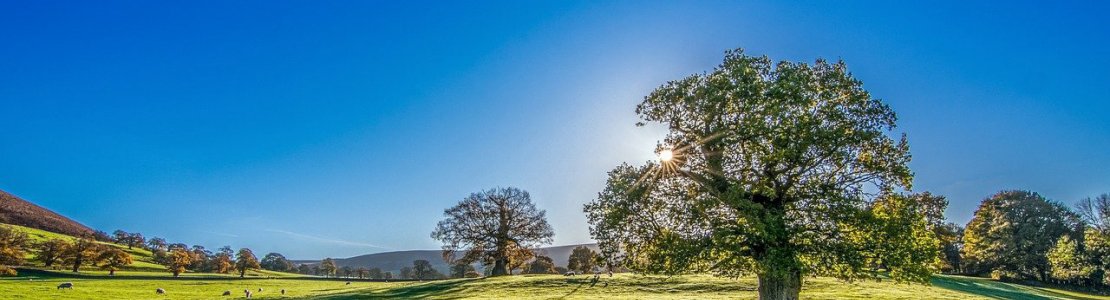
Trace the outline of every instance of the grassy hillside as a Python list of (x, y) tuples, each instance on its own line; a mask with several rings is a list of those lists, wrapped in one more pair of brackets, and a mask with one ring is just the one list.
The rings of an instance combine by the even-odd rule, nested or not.
[[(341, 281), (294, 279), (223, 280), (219, 279), (170, 279), (154, 280), (122, 279), (80, 279), (29, 277), (0, 278), (0, 299), (216, 299), (225, 290), (234, 291), (232, 298), (243, 299), (242, 290), (263, 288), (263, 292), (254, 294), (258, 299), (365, 299), (388, 298), (464, 299), (485, 298), (524, 299), (650, 299), (755, 299), (755, 278), (741, 278), (737, 280), (707, 276), (660, 277), (620, 274), (592, 285), (587, 277), (567, 278), (557, 275), (527, 275), (497, 278), (452, 280), (428, 282), (353, 282), (349, 286)], [(827, 278), (808, 278), (801, 295), (805, 299), (1070, 299), (1093, 300), (1110, 298), (1079, 293), (995, 282), (990, 280), (955, 276), (941, 276), (934, 279), (932, 285), (897, 284), (889, 282), (868, 282), (846, 283)], [(59, 290), (55, 288), (60, 282), (74, 282), (74, 290)], [(159, 296), (153, 291), (158, 288), (167, 289), (168, 295)], [(285, 288), (288, 295), (282, 296), (277, 292)]]
[[(138, 248), (129, 249), (124, 245), (102, 242), (98, 243), (121, 249), (132, 255), (133, 264), (126, 267), (116, 272), (116, 276), (171, 276), (165, 267), (155, 262), (152, 254), (149, 250)], [(72, 240), (73, 236), (32, 228), (8, 224), (0, 224), (0, 226), (11, 228), (27, 233), (33, 242), (39, 242), (51, 239), (59, 239)], [(260, 277), (295, 277), (304, 275), (263, 270), (248, 271), (247, 276)], [(82, 266), (79, 275), (107, 275), (108, 271), (101, 270), (93, 266)], [(194, 273), (188, 272), (181, 275), (188, 277), (237, 277), (237, 274)], [(26, 257), (28, 266), (38, 268), (45, 268), (40, 264), (34, 261), (35, 254), (31, 251)], [(67, 273), (71, 273), (66, 266), (56, 266), (46, 270)]]
[(69, 234), (71, 235), (92, 234), (94, 230), (73, 220), (11, 194), (4, 191), (0, 190), (0, 223), (11, 224)]

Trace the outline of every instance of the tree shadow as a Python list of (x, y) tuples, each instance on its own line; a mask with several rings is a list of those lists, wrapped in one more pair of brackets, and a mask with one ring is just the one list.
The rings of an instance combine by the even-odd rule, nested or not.
[(462, 299), (466, 288), (461, 286), (469, 282), (483, 279), (465, 279), (461, 280), (430, 281), (426, 283), (387, 288), (383, 290), (361, 290), (328, 295), (315, 295), (302, 299), (326, 299), (331, 300), (354, 299), (423, 299), (427, 298), (448, 299)]
[(1029, 287), (983, 279), (964, 279), (952, 277), (938, 277), (933, 278), (931, 282), (934, 286), (946, 289), (980, 296), (993, 299), (1036, 300), (1072, 299), (1085, 300), (1097, 300), (1098, 298), (1077, 295), (1065, 294), (1041, 288), (1033, 287)]

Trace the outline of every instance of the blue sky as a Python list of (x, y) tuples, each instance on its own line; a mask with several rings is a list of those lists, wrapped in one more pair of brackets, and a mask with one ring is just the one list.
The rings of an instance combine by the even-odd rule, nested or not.
[(948, 217), (964, 224), (982, 198), (1003, 189), (1030, 189), (1065, 204), (1110, 191), (1110, 46), (1105, 4), (1013, 2), (1009, 4), (945, 2), (923, 4), (879, 2), (648, 2), (527, 1), (444, 3), (344, 1), (80, 2), (29, 1), (0, 3), (0, 185), (3, 189), (104, 231), (123, 229), (209, 247), (226, 245), (281, 252), (292, 258), (344, 257), (379, 251), (439, 248), (429, 235), (444, 210), (471, 192), (502, 185), (527, 189), (556, 230), (555, 244), (590, 242), (581, 206), (602, 189), (606, 172), (623, 161), (647, 161), (662, 130), (635, 127), (634, 105), (660, 83), (714, 68), (726, 49), (740, 48), (778, 60), (844, 59), (867, 89), (897, 110), (901, 132), (909, 134), (916, 189), (949, 196)]

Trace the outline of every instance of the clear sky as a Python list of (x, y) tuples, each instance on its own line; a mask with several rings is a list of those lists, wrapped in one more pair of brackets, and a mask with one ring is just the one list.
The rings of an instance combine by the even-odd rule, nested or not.
[(634, 105), (661, 83), (714, 68), (726, 49), (738, 47), (779, 60), (843, 59), (868, 90), (894, 108), (910, 140), (916, 189), (949, 196), (948, 218), (965, 224), (981, 199), (1002, 189), (1029, 189), (1066, 204), (1110, 190), (1110, 29), (1106, 4), (964, 1), (912, 4), (895, 1), (758, 2), (532, 1), (431, 3), (318, 1), (104, 2), (7, 1), (0, 8), (0, 188), (104, 231), (124, 229), (179, 242), (281, 252), (292, 258), (344, 257), (380, 251), (439, 248), (429, 235), (444, 210), (469, 193), (502, 185), (527, 189), (539, 207), (548, 211), (557, 244), (591, 242), (581, 207), (602, 189), (606, 172), (623, 161), (647, 161), (662, 130), (635, 127)]

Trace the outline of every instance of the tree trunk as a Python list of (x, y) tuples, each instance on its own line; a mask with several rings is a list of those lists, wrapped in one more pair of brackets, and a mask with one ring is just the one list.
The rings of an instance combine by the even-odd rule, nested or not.
[(507, 259), (503, 258), (500, 258), (495, 261), (495, 263), (494, 267), (491, 271), (491, 276), (495, 276), (508, 275), (507, 266)]
[(74, 261), (74, 264), (72, 270), (73, 273), (79, 272), (79, 267), (81, 264), (82, 263), (80, 258), (76, 258)]
[(762, 274), (758, 276), (758, 291), (760, 300), (798, 300), (801, 286), (801, 281), (800, 272), (796, 270), (783, 272), (770, 272), (766, 274)]
[(115, 270), (113, 269), (108, 270), (110, 271), (109, 276), (114, 276), (114, 274)]

